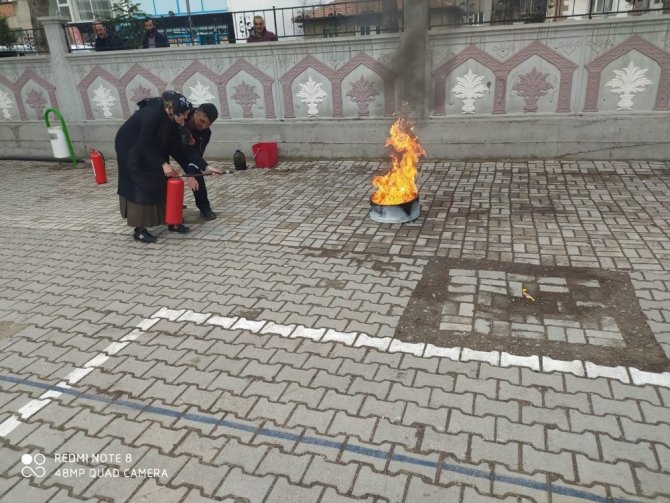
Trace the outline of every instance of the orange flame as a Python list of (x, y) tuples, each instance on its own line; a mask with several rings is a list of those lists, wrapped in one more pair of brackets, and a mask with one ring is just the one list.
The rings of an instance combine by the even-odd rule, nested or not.
[(387, 140), (385, 146), (391, 146), (394, 151), (391, 155), (392, 166), (386, 175), (373, 177), (372, 183), (378, 189), (372, 196), (371, 201), (380, 205), (396, 205), (412, 201), (418, 196), (418, 192), (415, 181), (417, 173), (417, 164), (420, 157), (427, 155), (413, 132), (409, 120), (400, 117), (392, 126), (390, 130), (390, 136)]

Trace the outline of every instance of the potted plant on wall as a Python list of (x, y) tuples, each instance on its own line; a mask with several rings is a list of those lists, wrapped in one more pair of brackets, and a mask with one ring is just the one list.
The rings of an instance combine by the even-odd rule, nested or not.
[(143, 19), (147, 16), (141, 9), (139, 3), (135, 4), (128, 0), (122, 0), (112, 5), (112, 17), (100, 19), (107, 25), (114, 27), (116, 34), (124, 40), (125, 47), (129, 49), (141, 48), (143, 37), (145, 33)]

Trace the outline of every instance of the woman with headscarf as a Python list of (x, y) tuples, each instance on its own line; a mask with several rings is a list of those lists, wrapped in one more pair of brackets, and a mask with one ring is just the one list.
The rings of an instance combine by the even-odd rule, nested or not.
[[(115, 143), (118, 167), (118, 190), (121, 216), (127, 220), (128, 225), (134, 227), (134, 239), (146, 243), (156, 242), (156, 238), (146, 229), (164, 223), (166, 192), (166, 177), (178, 176), (179, 172), (170, 166), (169, 157), (178, 147), (181, 141), (180, 129), (193, 105), (181, 94), (173, 91), (166, 91), (160, 98), (149, 100), (126, 121), (117, 132)], [(168, 225), (169, 231), (183, 233), (190, 232), (186, 225)]]

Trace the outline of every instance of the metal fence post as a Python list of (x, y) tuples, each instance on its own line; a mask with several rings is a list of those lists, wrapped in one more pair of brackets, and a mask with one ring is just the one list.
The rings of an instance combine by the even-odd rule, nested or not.
[(278, 31), (277, 18), (276, 13), (276, 9), (274, 5), (272, 8), (273, 14), (274, 24), (275, 30), (273, 31), (277, 32)]

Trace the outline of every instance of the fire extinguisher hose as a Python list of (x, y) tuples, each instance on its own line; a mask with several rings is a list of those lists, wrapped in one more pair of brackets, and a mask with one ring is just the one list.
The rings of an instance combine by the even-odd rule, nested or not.
[[(214, 173), (200, 173), (196, 174), (183, 174), (177, 176), (179, 177), (189, 177), (210, 176), (216, 174)], [(193, 163), (189, 163), (189, 166), (199, 170), (200, 169), (197, 165)], [(230, 170), (226, 170), (221, 173), (222, 174), (231, 174), (234, 172)]]

